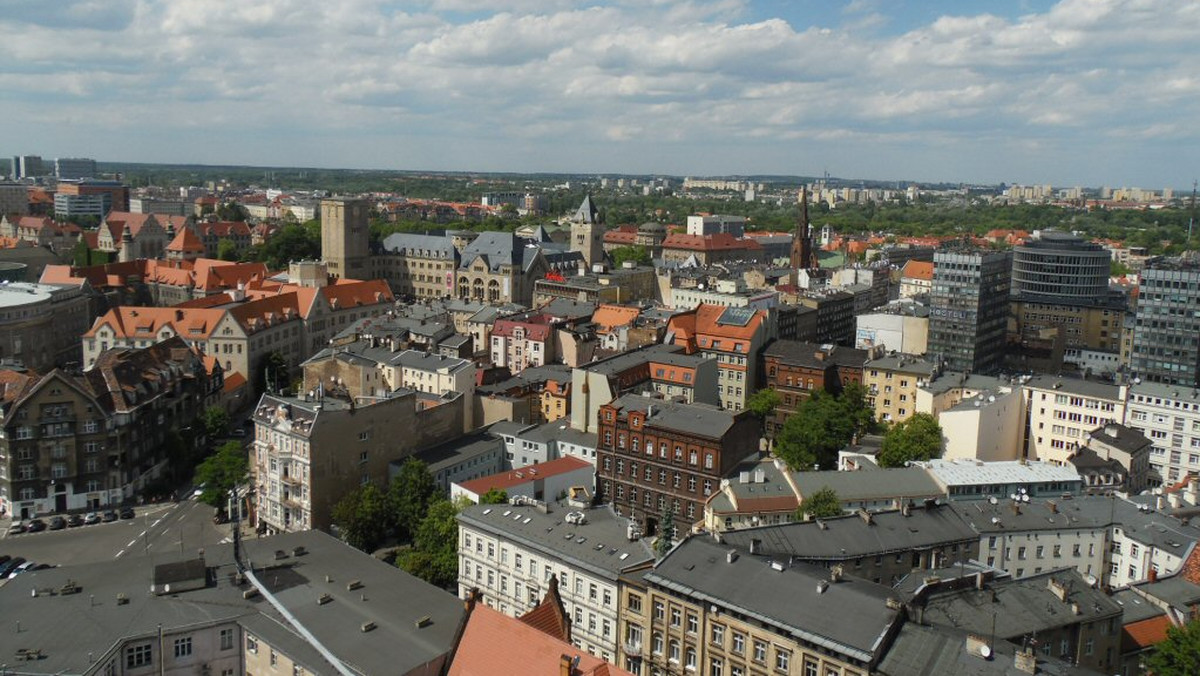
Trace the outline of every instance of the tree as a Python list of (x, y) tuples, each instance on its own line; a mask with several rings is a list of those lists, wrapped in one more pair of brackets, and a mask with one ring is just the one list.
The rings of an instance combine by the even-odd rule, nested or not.
[(458, 526), (456, 517), (462, 507), (440, 497), (429, 506), (428, 514), (422, 520), (415, 534), (413, 547), (397, 556), (397, 565), (406, 571), (434, 585), (449, 588), (456, 584), (458, 575), (458, 561), (457, 550)]
[(867, 406), (864, 389), (859, 384), (850, 384), (837, 396), (819, 390), (799, 405), (797, 409), (785, 422), (776, 438), (775, 452), (794, 472), (816, 468), (832, 469), (836, 464), (837, 453), (857, 435), (872, 431), (876, 428), (872, 410)]
[(315, 221), (310, 221), (300, 225), (286, 225), (268, 238), (258, 251), (258, 260), (265, 263), (272, 269), (283, 269), (292, 261), (319, 258), (321, 253), (320, 223)]
[(222, 221), (239, 221), (243, 222), (247, 220), (248, 212), (243, 206), (235, 202), (222, 202), (216, 209), (216, 216)]
[(747, 401), (746, 408), (759, 417), (764, 418), (771, 415), (781, 402), (781, 398), (776, 390), (769, 388), (764, 388), (752, 394)]
[(389, 511), (392, 515), (391, 523), (395, 526), (398, 538), (402, 541), (406, 541), (414, 537), (417, 529), (426, 515), (438, 492), (437, 487), (425, 462), (414, 458), (409, 458), (401, 466), (398, 472), (389, 485), (388, 492)]
[(1168, 627), (1167, 638), (1155, 646), (1155, 651), (1147, 661), (1148, 671), (1156, 676), (1191, 676), (1200, 673), (1200, 619), (1194, 619), (1182, 627)]
[(219, 438), (227, 435), (230, 421), (229, 416), (224, 408), (217, 406), (210, 406), (202, 413), (202, 422), (206, 435), (211, 439)]
[(655, 543), (655, 553), (658, 558), (662, 558), (670, 551), (676, 534), (674, 505), (670, 504), (663, 516), (659, 529), (659, 535)]
[(344, 497), (334, 506), (332, 513), (332, 522), (338, 526), (341, 537), (348, 544), (363, 551), (371, 552), (381, 544), (388, 533), (389, 527), (388, 508), (386, 496), (372, 483), (367, 483)]
[(230, 239), (222, 239), (218, 242), (217, 253), (217, 259), (224, 261), (234, 261), (238, 260), (238, 252), (236, 243)]
[(203, 487), (200, 497), (201, 501), (219, 509), (224, 508), (230, 492), (246, 479), (248, 467), (247, 453), (240, 442), (231, 441), (218, 448), (216, 452), (198, 465), (195, 476), (196, 484)]
[(882, 446), (877, 456), (880, 467), (903, 467), (907, 462), (915, 460), (926, 460), (941, 456), (943, 440), (941, 427), (932, 415), (925, 413), (917, 413), (889, 429), (884, 437)]
[(507, 492), (502, 489), (492, 488), (484, 494), (480, 496), (479, 504), (504, 504), (508, 502)]
[(621, 267), (625, 261), (631, 261), (641, 265), (646, 265), (651, 263), (651, 257), (650, 253), (644, 246), (638, 245), (633, 245), (614, 248), (610, 253), (614, 266)]
[(281, 383), (285, 384), (288, 382), (289, 368), (285, 357), (278, 351), (271, 351), (262, 361), (259, 368), (258, 388), (260, 392), (277, 391)]
[(840, 500), (835, 491), (826, 485), (804, 500), (797, 511), (798, 518), (802, 520), (810, 518), (827, 518), (837, 516), (844, 513)]

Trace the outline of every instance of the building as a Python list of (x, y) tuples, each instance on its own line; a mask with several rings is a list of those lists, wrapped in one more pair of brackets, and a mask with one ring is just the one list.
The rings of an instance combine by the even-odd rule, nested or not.
[(1064, 465), (1074, 450), (1086, 445), (1089, 432), (1109, 423), (1122, 422), (1125, 418), (1126, 386), (1111, 385), (1079, 379), (1050, 376), (1036, 376), (1023, 383), (1030, 427), (1024, 457)]
[(906, 262), (902, 269), (899, 294), (900, 298), (911, 298), (932, 292), (934, 266), (933, 262), (913, 259)]
[(569, 621), (572, 641), (582, 650), (615, 663), (619, 648), (618, 611), (621, 606), (618, 578), (652, 566), (655, 556), (645, 541), (628, 539), (628, 524), (605, 507), (573, 510), (564, 503), (551, 504), (544, 509), (530, 504), (474, 505), (458, 514), (459, 596), (467, 596), (473, 588), (481, 591), (485, 605), (515, 618), (537, 605), (549, 588), (555, 587)]
[(129, 188), (118, 181), (103, 181), (91, 179), (82, 179), (73, 181), (59, 181), (54, 196), (54, 210), (56, 217), (63, 218), (78, 216), (94, 216), (102, 220), (110, 211), (127, 212), (129, 208)]
[(1200, 332), (1200, 263), (1193, 259), (1172, 258), (1155, 258), (1148, 261), (1139, 276), (1136, 325), (1130, 369), (1143, 380), (1193, 388), (1200, 387), (1200, 343), (1195, 338)]
[(572, 251), (580, 253), (587, 268), (603, 262), (605, 258), (605, 252), (603, 248), (603, 241), (604, 229), (601, 223), (598, 211), (589, 193), (584, 199), (571, 220), (570, 242)]
[[(1037, 651), (1044, 657), (1053, 657), (1104, 673), (1110, 673), (1118, 662), (1120, 647), (1122, 608), (1102, 590), (1094, 587), (1078, 571), (1058, 568), (1022, 578), (992, 579), (980, 578), (976, 585), (956, 589), (950, 584), (933, 583), (923, 587), (911, 604), (917, 607), (923, 623), (965, 630), (978, 637), (988, 636), (1018, 644), (1033, 639)], [(979, 608), (988, 608), (992, 612), (980, 612)]]
[(1145, 381), (1129, 385), (1124, 424), (1150, 438), (1152, 445), (1149, 458), (1150, 468), (1148, 482), (1150, 486), (1170, 485), (1190, 475), (1200, 475), (1200, 394), (1195, 389), (1163, 383)]
[(723, 674), (751, 673), (871, 675), (903, 622), (901, 607), (889, 588), (802, 562), (757, 557), (741, 553), (704, 536), (692, 536), (679, 545), (641, 577), (641, 586), (627, 586), (627, 605), (622, 618), (623, 651), (621, 663), (635, 674), (651, 674), (681, 668), (683, 673)]
[[(1020, 389), (1007, 384), (1000, 384), (972, 393), (948, 408), (943, 409), (935, 414), (942, 431), (944, 443), (942, 457), (948, 460), (960, 459), (983, 462), (1012, 461), (1022, 458), (1025, 439), (1026, 409), (1024, 397)], [(918, 412), (930, 412), (922, 407), (925, 388), (918, 388)]]
[(821, 345), (788, 340), (777, 340), (770, 343), (763, 352), (762, 362), (765, 373), (765, 386), (775, 390), (781, 399), (773, 414), (766, 422), (766, 430), (772, 438), (783, 426), (787, 418), (794, 414), (800, 404), (815, 392), (823, 391), (838, 395), (846, 385), (862, 382), (863, 367), (871, 354), (867, 351), (827, 344)]
[(708, 235), (695, 235), (675, 232), (666, 235), (661, 244), (662, 260), (668, 264), (694, 264), (705, 266), (726, 262), (739, 261), (759, 261), (763, 256), (763, 246), (752, 238), (739, 238), (727, 233), (720, 233)]
[(533, 305), (538, 306), (560, 299), (596, 303), (633, 303), (656, 300), (659, 296), (657, 278), (654, 269), (649, 266), (638, 266), (634, 261), (626, 261), (621, 268), (595, 270), (585, 271), (582, 267), (576, 275), (550, 273), (544, 278), (535, 280), (533, 288)]
[(321, 201), (322, 258), (333, 278), (367, 279), (372, 278), (368, 247), (368, 204), (364, 200), (345, 198), (330, 198)]
[(547, 502), (566, 498), (575, 489), (581, 488), (589, 496), (595, 491), (595, 464), (570, 455), (513, 469), (451, 485), (450, 496), (453, 501), (462, 498), (477, 504), (482, 496), (493, 490), (504, 492), (509, 499), (524, 498), (536, 501)]
[(671, 290), (670, 305), (677, 309), (688, 310), (693, 309), (702, 304), (716, 305), (726, 307), (746, 307), (758, 310), (766, 310), (779, 305), (779, 294), (776, 290), (748, 289), (742, 279), (735, 280), (719, 280), (714, 288), (675, 288)]
[(916, 405), (919, 388), (927, 385), (939, 372), (937, 365), (920, 357), (901, 353), (892, 353), (865, 362), (862, 367), (862, 383), (867, 391), (867, 401), (873, 406), (877, 420), (896, 423), (902, 422), (917, 412)]
[(4, 382), (0, 474), (0, 510), (23, 519), (42, 514), (113, 506), (140, 495), (168, 472), (167, 434), (171, 431), (182, 435), (222, 388), (222, 373), (216, 364), (209, 369), (204, 358), (176, 337), (143, 349), (107, 350), (89, 372), (78, 374), (55, 369), (42, 376), (23, 369), (0, 370)]
[(919, 303), (908, 301), (894, 301), (882, 307), (855, 317), (855, 339), (854, 346), (859, 349), (870, 349), (879, 347), (892, 351), (913, 355), (925, 355), (928, 347), (929, 317), (929, 308)]
[(744, 409), (747, 400), (757, 389), (757, 365), (762, 348), (775, 334), (776, 330), (768, 312), (742, 308), (731, 308), (702, 304), (693, 310), (673, 315), (668, 324), (668, 333), (673, 336), (674, 344), (684, 346), (686, 352), (716, 359), (718, 363), (718, 392), (721, 405), (732, 412)]
[(463, 397), (435, 398), (408, 390), (397, 390), (383, 397), (345, 397), (333, 395), (290, 397), (263, 394), (252, 415), (255, 431), (251, 460), (255, 479), (256, 516), (260, 527), (271, 533), (330, 528), (333, 506), (347, 494), (368, 482), (383, 488), (389, 479), (389, 464), (462, 434)]
[[(488, 431), (477, 431), (458, 438), (417, 452), (413, 457), (425, 463), (435, 483), (444, 495), (449, 495), (451, 484), (460, 483), (501, 472), (505, 466), (505, 445), (501, 438)], [(389, 465), (389, 484), (399, 473), (406, 460), (394, 461)]]
[(705, 236), (721, 233), (728, 234), (738, 238), (744, 237), (747, 218), (740, 216), (705, 214), (689, 215), (686, 220), (686, 234), (691, 235)]
[(807, 290), (797, 298), (797, 304), (815, 311), (815, 342), (836, 344), (848, 346), (854, 344), (856, 327), (854, 310), (855, 296), (845, 291), (825, 288)]
[(11, 177), (18, 180), (23, 179), (30, 179), (43, 176), (48, 173), (41, 157), (32, 155), (23, 155), (19, 156), (14, 156), (11, 161), (12, 167)]
[(1064, 495), (1077, 495), (1082, 492), (1082, 480), (1072, 468), (1043, 462), (1011, 461), (996, 461), (988, 462), (969, 459), (934, 459), (926, 461), (915, 461), (909, 465), (926, 469), (950, 501), (1002, 500), (1015, 495), (1033, 498), (1060, 498)]
[(386, 278), (394, 292), (402, 296), (420, 299), (440, 299), (454, 296), (455, 271), (458, 266), (459, 254), (450, 237), (429, 234), (407, 233), (392, 233), (382, 240), (382, 249), (390, 255), (376, 257), (376, 274)]
[(115, 208), (106, 214), (100, 227), (96, 242), (97, 250), (116, 255), (120, 261), (127, 262), (139, 259), (162, 259), (167, 246), (173, 238), (168, 236), (168, 226), (175, 225), (177, 229), (188, 223), (186, 219), (158, 214), (136, 214)]
[(511, 373), (518, 373), (525, 368), (541, 366), (558, 360), (558, 329), (567, 323), (545, 312), (532, 311), (506, 317), (495, 321), (491, 332), (490, 361), (494, 366), (508, 368)]
[(59, 181), (95, 178), (97, 174), (95, 160), (87, 158), (56, 158), (54, 162), (54, 175)]
[(964, 372), (990, 374), (1000, 369), (1004, 349), (1010, 289), (1011, 252), (960, 249), (941, 251), (935, 253), (933, 283), (930, 299), (929, 353), (944, 361), (947, 368)]
[(1108, 423), (1088, 433), (1086, 446), (1068, 460), (1083, 479), (1085, 486), (1090, 490), (1118, 490), (1128, 494), (1136, 494), (1150, 487), (1151, 468), (1150, 464), (1151, 440), (1140, 432), (1119, 423)]
[[(242, 674), (286, 673), (296, 676), (363, 673), (426, 676), (440, 672), (454, 650), (465, 619), (462, 603), (442, 590), (324, 534), (309, 531), (207, 547), (199, 558), (131, 556), (107, 563), (56, 567), (28, 574), (0, 589), (3, 607), (22, 616), (23, 632), (7, 634), (0, 642), (12, 670), (30, 674), (60, 673), (141, 675), (153, 673)], [(16, 660), (30, 652), (34, 654), (17, 668)]]
[(718, 489), (720, 482), (738, 463), (758, 450), (757, 420), (748, 412), (733, 412), (699, 404), (683, 404), (626, 394), (601, 407), (598, 417), (597, 490), (603, 500), (611, 503), (617, 514), (636, 522), (645, 534), (655, 534), (665, 514), (672, 513), (680, 524), (697, 522), (702, 516), (704, 503)]
[(29, 195), (27, 187), (23, 184), (14, 182), (0, 181), (0, 216), (23, 216), (29, 214)]
[(37, 372), (47, 372), (56, 366), (77, 365), (81, 362), (80, 339), (88, 329), (92, 319), (93, 294), (87, 284), (39, 284), (24, 282), (11, 282), (0, 286), (0, 358), (20, 361), (25, 366)]
[(845, 574), (891, 586), (915, 571), (928, 571), (961, 564), (978, 557), (979, 539), (975, 531), (952, 510), (931, 501), (926, 506), (850, 514), (825, 519), (741, 529), (722, 533), (721, 542), (749, 554), (809, 563), (829, 568), (839, 565)]

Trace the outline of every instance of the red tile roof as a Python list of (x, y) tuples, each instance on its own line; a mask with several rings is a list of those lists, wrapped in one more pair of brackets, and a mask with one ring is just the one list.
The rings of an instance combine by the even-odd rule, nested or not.
[(617, 327), (626, 326), (635, 321), (640, 316), (640, 310), (634, 307), (606, 304), (600, 304), (592, 316), (592, 322), (596, 324), (600, 332), (607, 332)]
[(761, 244), (751, 239), (739, 239), (728, 233), (718, 233), (706, 236), (677, 233), (671, 233), (665, 238), (662, 244), (662, 249), (677, 249), (697, 251), (740, 250), (761, 249)]
[(513, 675), (560, 676), (564, 674), (563, 661), (578, 658), (579, 664), (569, 671), (569, 676), (632, 676), (629, 672), (608, 664), (599, 658), (479, 603), (474, 603), (448, 672), (448, 676), (506, 676)]
[(552, 575), (546, 594), (537, 606), (518, 618), (522, 622), (546, 634), (569, 644), (571, 640), (571, 622), (562, 603), (558, 590), (558, 577)]
[(908, 260), (905, 265), (902, 272), (902, 277), (927, 281), (931, 281), (933, 276), (933, 263), (929, 262), (914, 260)]
[(1167, 630), (1172, 626), (1166, 614), (1131, 623), (1124, 626), (1122, 632), (1121, 649), (1122, 653), (1148, 648), (1165, 640), (1167, 636)]
[(195, 233), (189, 228), (184, 227), (180, 229), (178, 233), (172, 241), (166, 247), (167, 251), (185, 254), (203, 254), (205, 251), (205, 246)]
[(565, 456), (557, 459), (542, 463), (471, 480), (460, 484), (460, 488), (477, 495), (481, 495), (493, 489), (504, 490), (536, 480), (559, 475), (591, 467), (589, 463), (573, 456)]

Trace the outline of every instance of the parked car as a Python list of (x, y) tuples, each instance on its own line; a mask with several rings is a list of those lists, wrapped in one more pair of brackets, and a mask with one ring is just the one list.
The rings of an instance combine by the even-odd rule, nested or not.
[(0, 565), (2, 565), (8, 562), (11, 558), (9, 555), (0, 555)]
[(126, 506), (121, 509), (118, 516), (122, 519), (131, 519), (135, 517), (135, 511), (132, 507)]
[(110, 509), (103, 512), (102, 517), (102, 521), (106, 523), (118, 520), (118, 515), (116, 511)]
[(9, 579), (13, 578), (20, 574), (32, 569), (37, 564), (32, 561), (26, 561), (10, 571), (8, 575)]
[(4, 564), (0, 564), (0, 579), (6, 578), (11, 571), (25, 562), (25, 559), (21, 557), (14, 557)]
[(46, 530), (47, 524), (40, 519), (35, 518), (29, 521), (26, 526), (26, 531), (32, 533), (40, 532)]
[(52, 568), (57, 567), (56, 564), (43, 563), (39, 563), (30, 569), (35, 571), (39, 570), (43, 570)]
[(26, 524), (19, 520), (12, 522), (8, 531), (10, 535), (23, 533), (25, 530)]
[(79, 514), (71, 514), (67, 519), (67, 525), (70, 527), (76, 527), (84, 525), (84, 517)]
[(61, 516), (54, 516), (49, 523), (49, 530), (61, 530), (66, 528), (67, 524), (66, 519)]
[(99, 513), (95, 512), (90, 512), (85, 515), (84, 519), (84, 523), (90, 525), (100, 523), (102, 519)]

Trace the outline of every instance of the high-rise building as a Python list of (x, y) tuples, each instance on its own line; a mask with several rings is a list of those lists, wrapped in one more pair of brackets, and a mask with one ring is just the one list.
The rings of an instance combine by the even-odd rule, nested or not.
[(1193, 258), (1154, 258), (1147, 262), (1140, 275), (1135, 334), (1130, 367), (1134, 375), (1146, 380), (1190, 387), (1200, 386), (1200, 343), (1196, 340), (1200, 332), (1200, 260)]
[(87, 158), (56, 158), (54, 172), (57, 179), (62, 180), (71, 180), (78, 179), (93, 178), (97, 175), (96, 166), (96, 160)]
[(104, 217), (111, 212), (127, 212), (129, 204), (129, 188), (118, 181), (83, 180), (59, 181), (54, 200), (55, 216), (62, 217), (85, 215)]
[(31, 178), (44, 175), (46, 172), (41, 156), (27, 155), (25, 156), (14, 156), (12, 159), (12, 178), (17, 179)]
[(369, 267), (369, 243), (368, 206), (364, 200), (348, 198), (329, 198), (321, 201), (322, 257), (326, 263), (330, 275), (337, 278), (358, 279), (367, 279), (371, 277)]
[(964, 248), (935, 252), (930, 314), (928, 352), (942, 360), (948, 370), (987, 374), (998, 371), (1003, 357), (1008, 313), (1012, 252)]

